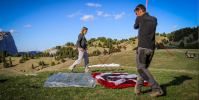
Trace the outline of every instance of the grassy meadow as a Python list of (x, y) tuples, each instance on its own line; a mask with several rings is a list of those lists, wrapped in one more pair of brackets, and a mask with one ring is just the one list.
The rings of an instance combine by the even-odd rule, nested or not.
[[(12, 57), (14, 67), (4, 68), (2, 66), (2, 62), (0, 65), (0, 99), (11, 99), (13, 100), (18, 99), (35, 100), (46, 99), (50, 100), (52, 99), (59, 100), (64, 99), (68, 100), (79, 99), (83, 100), (87, 99), (91, 100), (115, 100), (113, 99), (120, 100), (155, 100), (153, 99), (162, 100), (199, 100), (198, 87), (198, 77), (199, 67), (198, 58), (187, 58), (184, 54), (186, 50), (190, 54), (197, 53), (198, 55), (198, 50), (194, 49), (170, 49), (168, 50), (176, 56), (174, 57), (167, 52), (163, 49), (156, 50), (150, 66), (149, 70), (164, 92), (163, 96), (158, 97), (154, 98), (147, 95), (152, 91), (150, 87), (146, 87), (146, 86), (142, 88), (143, 95), (137, 96), (133, 95), (134, 87), (125, 88), (121, 89), (108, 89), (98, 83), (96, 84), (95, 88), (88, 88), (66, 87), (52, 87), (54, 88), (47, 87), (43, 87), (45, 80), (51, 76), (52, 74), (56, 74), (60, 72), (68, 73), (67, 68), (76, 60), (73, 60), (66, 58), (64, 64), (60, 61), (55, 61), (53, 57), (46, 57), (31, 59), (25, 62), (26, 63), (19, 64), (19, 59), (22, 57)], [(121, 67), (108, 67), (108, 71), (105, 67), (92, 67), (89, 69), (95, 73), (106, 72), (124, 72), (134, 74), (138, 74), (136, 68), (135, 57), (136, 51), (131, 50), (115, 53), (104, 63), (108, 64), (112, 63), (121, 64)], [(83, 62), (77, 65), (74, 71), (76, 73), (84, 73), (84, 60)], [(97, 57), (89, 57), (90, 61), (89, 65), (101, 64)], [(45, 68), (41, 69), (41, 66), (39, 66), (39, 61), (43, 61), (46, 63)], [(26, 76), (25, 73), (35, 73), (40, 74), (37, 76)], [(104, 56), (100, 57), (103, 62), (109, 55)], [(50, 62), (54, 61), (56, 65), (51, 67)], [(37, 68), (33, 69), (31, 67), (32, 63)], [(60, 64), (56, 63), (60, 62)]]

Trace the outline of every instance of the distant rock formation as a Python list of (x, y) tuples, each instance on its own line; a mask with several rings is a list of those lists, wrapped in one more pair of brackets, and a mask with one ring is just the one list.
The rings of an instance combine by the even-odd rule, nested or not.
[(10, 32), (0, 32), (0, 51), (6, 50), (7, 52), (12, 53), (13, 56), (15, 53), (18, 53), (17, 46), (16, 48), (15, 42)]
[(61, 50), (57, 49), (55, 50), (50, 50), (50, 54), (49, 52), (50, 56), (52, 54), (54, 56), (56, 56), (56, 53)]
[(26, 54), (30, 53), (30, 55), (42, 54), (42, 52), (38, 51), (29, 51), (25, 52), (18, 52), (18, 54), (21, 54), (19, 55), (24, 54), (26, 53)]

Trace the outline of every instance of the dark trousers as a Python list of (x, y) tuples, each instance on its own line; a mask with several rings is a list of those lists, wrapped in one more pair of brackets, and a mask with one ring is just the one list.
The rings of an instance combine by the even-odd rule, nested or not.
[(157, 82), (156, 82), (151, 74), (148, 69), (149, 66), (151, 61), (154, 54), (154, 50), (149, 49), (140, 47), (138, 47), (138, 49), (136, 53), (136, 61), (137, 69), (139, 74), (137, 80), (136, 86), (136, 90), (141, 90), (145, 79), (151, 87), (152, 89), (152, 91), (157, 91), (161, 90), (161, 89)]

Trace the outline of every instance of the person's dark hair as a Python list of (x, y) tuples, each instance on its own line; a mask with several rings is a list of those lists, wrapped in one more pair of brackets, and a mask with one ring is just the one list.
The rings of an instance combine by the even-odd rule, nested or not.
[(146, 8), (143, 4), (139, 4), (138, 7), (137, 5), (134, 11), (135, 13), (135, 11), (139, 11), (141, 8), (142, 12), (146, 12)]

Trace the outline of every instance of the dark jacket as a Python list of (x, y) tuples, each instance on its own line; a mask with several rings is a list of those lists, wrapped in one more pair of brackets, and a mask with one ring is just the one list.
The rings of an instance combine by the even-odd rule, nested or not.
[(139, 16), (137, 17), (134, 25), (134, 29), (138, 29), (139, 27), (138, 38), (138, 47), (148, 48), (154, 50), (155, 48), (155, 35), (157, 23), (157, 18), (154, 17), (149, 15), (150, 14), (146, 13), (141, 16)]
[(83, 48), (86, 49), (87, 45), (87, 41), (85, 37), (85, 36), (80, 33), (78, 37), (77, 44), (77, 45), (79, 48)]

